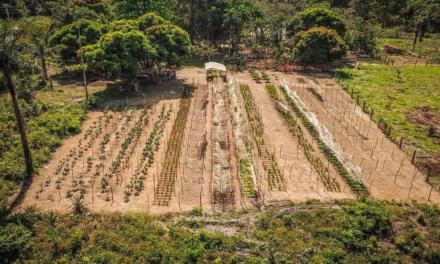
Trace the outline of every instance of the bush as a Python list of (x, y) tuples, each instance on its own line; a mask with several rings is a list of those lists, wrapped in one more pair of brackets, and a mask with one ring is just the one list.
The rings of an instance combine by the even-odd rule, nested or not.
[(295, 37), (294, 52), (295, 59), (301, 64), (320, 64), (330, 62), (336, 59), (338, 59), (345, 55), (347, 50), (345, 43), (337, 34), (334, 30), (324, 28), (312, 28), (307, 31), (301, 32)]
[(383, 202), (378, 202), (365, 198), (353, 204), (342, 207), (344, 213), (343, 220), (344, 230), (342, 233), (342, 240), (349, 249), (358, 250), (362, 250), (376, 248), (377, 238), (388, 236), (391, 232), (391, 222), (390, 215)]
[(27, 228), (22, 225), (18, 225), (11, 223), (4, 226), (0, 226), (0, 258), (3, 264), (16, 258), (21, 255), (27, 250), (28, 250), (31, 245), (32, 240), (32, 234)]
[(294, 17), (289, 23), (287, 28), (289, 32), (292, 36), (302, 31), (306, 31), (312, 28), (317, 27), (323, 27), (335, 30), (340, 36), (344, 36), (347, 29), (345, 24), (343, 20), (337, 16), (334, 12), (325, 8), (313, 7), (306, 10)]

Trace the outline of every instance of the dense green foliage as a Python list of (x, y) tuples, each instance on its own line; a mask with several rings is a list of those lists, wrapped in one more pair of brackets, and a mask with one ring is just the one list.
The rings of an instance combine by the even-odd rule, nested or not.
[(288, 27), (290, 34), (294, 35), (302, 31), (306, 31), (312, 28), (317, 27), (323, 27), (335, 30), (340, 36), (344, 36), (346, 30), (346, 26), (342, 19), (333, 12), (328, 9), (322, 8), (310, 8), (305, 10), (296, 16), (289, 22)]
[(60, 29), (51, 37), (49, 41), (51, 45), (59, 47), (61, 56), (66, 60), (72, 59), (76, 58), (77, 54), (80, 44), (83, 46), (96, 43), (101, 36), (105, 31), (105, 27), (101, 24), (93, 21), (81, 19), (71, 24), (65, 26)]
[[(36, 168), (40, 167), (51, 158), (53, 152), (61, 143), (61, 139), (80, 132), (82, 122), (85, 118), (85, 111), (81, 104), (73, 103), (67, 103), (57, 104), (35, 101), (30, 104), (21, 101), (21, 108), (27, 122), (28, 130), (28, 136), (34, 160), (34, 165)], [(22, 148), (17, 130), (16, 120), (9, 100), (1, 96), (0, 103), (0, 198), (0, 208), (5, 208), (7, 199), (25, 177), (25, 171)]]
[(174, 25), (153, 13), (148, 13), (136, 20), (116, 20), (111, 23), (109, 29), (109, 33), (103, 35), (96, 44), (89, 45), (84, 47), (84, 54), (89, 70), (105, 74), (106, 78), (124, 77), (131, 81), (135, 80), (139, 73), (143, 70), (147, 70), (153, 67), (158, 67), (164, 64), (168, 67), (179, 66), (187, 59), (191, 52), (191, 41), (188, 33), (179, 27)]
[(78, 216), (62, 215), (51, 213), (40, 214), (31, 210), (12, 216), (0, 230), (0, 257), (7, 263), (16, 260), (32, 263), (37, 260), (43, 263), (134, 263), (138, 262), (143, 263), (439, 263), (440, 209), (434, 206), (411, 204), (396, 204), (371, 200), (358, 200), (324, 204), (310, 202), (303, 204), (283, 206), (271, 206), (261, 213), (246, 212), (204, 216), (198, 209), (182, 217), (172, 216), (155, 218), (142, 214), (109, 214)]
[(133, 30), (128, 32), (121, 31), (117, 31), (103, 35), (97, 44), (89, 45), (84, 48), (84, 53), (86, 61), (88, 61), (89, 69), (99, 72), (105, 73), (107, 78), (111, 78), (124, 76), (131, 80), (135, 79), (141, 69), (141, 65), (144, 64), (148, 65), (156, 58), (156, 52), (150, 42), (142, 32), (137, 30)]
[(296, 35), (295, 40), (294, 54), (297, 61), (302, 64), (322, 64), (342, 57), (346, 52), (346, 46), (344, 42), (334, 30), (324, 28), (312, 28), (306, 31), (301, 32)]
[(189, 35), (184, 30), (179, 27), (169, 24), (164, 24), (150, 27), (145, 30), (147, 36), (155, 48), (158, 53), (159, 60), (166, 62), (168, 66), (181, 66), (191, 53), (191, 41)]
[(176, 10), (178, 1), (176, 0), (163, 0), (159, 1), (153, 0), (111, 0), (113, 5), (114, 12), (117, 18), (121, 19), (135, 19), (141, 16), (146, 13), (150, 12), (154, 12), (163, 17), (167, 20), (171, 20), (175, 18), (176, 14)]

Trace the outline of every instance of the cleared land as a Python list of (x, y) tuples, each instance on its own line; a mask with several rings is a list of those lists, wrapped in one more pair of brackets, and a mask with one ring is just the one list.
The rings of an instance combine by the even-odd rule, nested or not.
[[(431, 193), (431, 200), (438, 201), (439, 197), (437, 192), (431, 192), (431, 188), (426, 182), (424, 174), (417, 170), (406, 153), (400, 150), (398, 146), (385, 137), (382, 131), (356, 103), (333, 79), (325, 75), (306, 76), (295, 74), (277, 74), (278, 78), (286, 81), (289, 90), (298, 96), (308, 110), (316, 116), (317, 123), (327, 130), (329, 137), (334, 143), (347, 165), (353, 166), (353, 174), (361, 180), (373, 196), (383, 199), (413, 199), (426, 202)], [(319, 87), (322, 92), (322, 98), (317, 96), (315, 85)]]
[[(272, 79), (274, 90), (267, 89), (267, 83), (255, 82), (250, 72), (230, 73), (228, 82), (217, 80), (207, 84), (204, 70), (199, 68), (185, 68), (178, 72), (178, 80), (157, 85), (144, 91), (148, 96), (122, 99), (116, 103), (123, 106), (90, 113), (79, 135), (65, 140), (52, 159), (35, 178), (21, 206), (35, 205), (44, 210), (69, 211), (77, 198), (83, 196), (86, 206), (94, 211), (143, 211), (153, 213), (188, 211), (198, 207), (208, 210), (240, 210), (284, 200), (304, 201), (310, 199), (329, 200), (355, 197), (352, 184), (347, 184), (347, 178), (323, 150), (322, 141), (313, 135), (304, 119), (290, 108), (289, 99), (293, 95), (304, 104), (304, 109), (314, 114), (321, 130), (327, 131), (344, 160), (342, 165), (359, 174), (354, 175), (375, 198), (403, 200), (410, 199), (426, 201), (430, 192), (421, 172), (415, 169), (407, 155), (388, 139), (355, 102), (333, 79), (325, 75), (306, 76), (271, 72), (262, 77)], [(186, 100), (180, 98), (186, 84), (195, 88)], [(438, 193), (434, 192), (429, 196), (432, 201), (439, 201)]]

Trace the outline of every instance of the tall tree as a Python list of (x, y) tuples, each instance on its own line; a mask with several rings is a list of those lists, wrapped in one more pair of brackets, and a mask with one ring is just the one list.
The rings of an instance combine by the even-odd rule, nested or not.
[(16, 90), (12, 77), (15, 72), (19, 71), (20, 65), (19, 57), (16, 46), (16, 43), (20, 33), (19, 28), (9, 22), (0, 21), (0, 69), (3, 74), (3, 76), (10, 94), (13, 107), (22, 144), (26, 168), (26, 178), (24, 181), (25, 186), (31, 181), (34, 171), (32, 157), (27, 135), (25, 120), (22, 115), (17, 99)]
[(138, 91), (138, 84), (137, 79), (138, 75), (142, 69), (152, 65), (157, 53), (155, 49), (143, 32), (136, 30), (134, 30), (129, 32), (119, 31), (108, 33), (102, 36), (98, 43), (93, 45), (85, 46), (84, 51), (85, 58), (88, 64), (89, 69), (103, 73), (108, 77), (121, 77), (125, 78), (132, 83), (136, 92)]
[(112, 0), (113, 8), (116, 15), (119, 19), (136, 19), (144, 14), (148, 12), (154, 12), (167, 20), (172, 20), (175, 18), (177, 9), (177, 0), (163, 0), (159, 1), (155, 0)]
[(39, 58), (41, 67), (42, 77), (45, 81), (49, 81), (51, 83), (48, 73), (47, 66), (47, 52), (49, 44), (49, 39), (51, 31), (53, 24), (52, 20), (48, 17), (40, 16), (26, 18), (21, 21), (21, 26), (27, 36), (31, 41), (35, 48), (36, 53)]
[(418, 40), (419, 42), (423, 41), (424, 36), (427, 31), (431, 28), (437, 31), (440, 27), (440, 0), (409, 0), (407, 4), (407, 9), (405, 10), (406, 16), (410, 18), (410, 22), (415, 32), (413, 44), (413, 48), (414, 50)]
[(233, 52), (237, 51), (238, 44), (240, 44), (242, 30), (245, 25), (257, 19), (262, 17), (262, 13), (252, 2), (245, 0), (240, 0), (238, 1), (234, 1), (232, 5), (226, 10), (224, 23), (224, 27), (229, 33), (229, 40)]

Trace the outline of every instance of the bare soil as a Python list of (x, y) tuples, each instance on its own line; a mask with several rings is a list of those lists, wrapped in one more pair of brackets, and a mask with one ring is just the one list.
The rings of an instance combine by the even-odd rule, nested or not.
[[(77, 186), (79, 181), (84, 182), (84, 202), (91, 211), (118, 211), (122, 212), (143, 211), (155, 214), (185, 211), (200, 207), (205, 210), (244, 209), (253, 207), (255, 202), (241, 195), (236, 152), (234, 145), (230, 114), (225, 112), (225, 144), (230, 175), (230, 187), (234, 194), (233, 200), (228, 207), (213, 206), (213, 132), (214, 120), (213, 115), (214, 89), (224, 84), (220, 80), (207, 84), (205, 77), (205, 70), (200, 68), (184, 68), (177, 73), (177, 80), (147, 87), (144, 95), (134, 98), (122, 98), (108, 103), (114, 105), (150, 106), (148, 111), (149, 121), (143, 126), (139, 139), (132, 143), (121, 166), (120, 172), (110, 178), (108, 190), (103, 192), (101, 185), (103, 176), (110, 171), (111, 165), (129, 131), (141, 117), (142, 109), (126, 111), (114, 106), (105, 116), (103, 111), (90, 112), (80, 134), (65, 140), (52, 159), (35, 177), (20, 206), (22, 208), (33, 205), (42, 210), (71, 211), (73, 204), (72, 198), (79, 194)], [(374, 197), (385, 199), (427, 201), (431, 188), (424, 182), (424, 175), (413, 166), (409, 157), (385, 137), (381, 131), (344, 91), (327, 75), (320, 74), (310, 75), (288, 74), (269, 72), (276, 86), (282, 78), (292, 82), (292, 86), (318, 118), (331, 132), (335, 140), (354, 163), (362, 168), (365, 183)], [(309, 199), (329, 200), (334, 199), (355, 198), (350, 189), (318, 150), (314, 141), (315, 154), (328, 166), (331, 175), (341, 186), (341, 192), (328, 192), (307, 160), (296, 138), (292, 136), (287, 125), (273, 103), (263, 84), (253, 82), (249, 73), (228, 74), (229, 80), (249, 84), (256, 104), (261, 112), (265, 140), (275, 154), (279, 167), (286, 181), (286, 191), (271, 191), (263, 168), (263, 161), (257, 156), (260, 190), (265, 203), (284, 200), (303, 201)], [(179, 94), (184, 84), (191, 84), (197, 88), (194, 92), (184, 135), (173, 195), (169, 206), (153, 206), (157, 175), (161, 172), (168, 141), (180, 103)], [(136, 194), (132, 193), (127, 199), (125, 192), (126, 186), (134, 177), (136, 168), (141, 162), (142, 151), (163, 106), (172, 107), (171, 117), (165, 124), (159, 147), (154, 153), (154, 160), (145, 178), (143, 190)], [(299, 83), (298, 78), (314, 79), (325, 92), (321, 101), (303, 84)], [(59, 172), (59, 165), (68, 157), (68, 173)], [(103, 157), (99, 147), (107, 133), (108, 140)], [(82, 156), (73, 158), (78, 155), (71, 152), (87, 145)], [(439, 193), (431, 192), (431, 201), (440, 202)], [(97, 126), (102, 128), (92, 140), (89, 131), (97, 131)], [(313, 143), (313, 138), (306, 132), (306, 139)], [(95, 167), (102, 162), (103, 166)]]
[[(425, 177), (411, 162), (411, 157), (399, 149), (397, 145), (390, 141), (370, 118), (356, 103), (329, 75), (323, 74), (303, 75), (274, 73), (279, 80), (285, 79), (290, 82), (290, 88), (294, 89), (311, 110), (316, 114), (319, 121), (328, 128), (336, 142), (350, 158), (353, 163), (361, 168), (365, 184), (373, 196), (381, 199), (392, 200), (406, 200), (411, 199), (426, 202), (431, 192), (431, 201), (440, 202), (440, 196), (436, 191), (431, 191), (431, 187), (425, 182)], [(308, 86), (297, 80), (301, 79), (314, 79), (326, 93), (324, 101), (319, 100), (308, 90)]]
[[(287, 182), (286, 191), (269, 191), (265, 181), (264, 185), (267, 188), (263, 188), (266, 201), (279, 200), (287, 200), (302, 201), (310, 199), (314, 199), (325, 200), (343, 198), (352, 198), (354, 197), (349, 188), (344, 188), (344, 182), (332, 167), (329, 166), (331, 175), (336, 178), (341, 187), (342, 192), (328, 192), (320, 181), (318, 175), (305, 157), (301, 146), (299, 146), (297, 139), (292, 136), (287, 125), (274, 104), (263, 83), (256, 83), (252, 78), (248, 72), (242, 72), (233, 77), (236, 82), (249, 84), (255, 101), (260, 110), (264, 127), (265, 136), (265, 140), (271, 147), (275, 155), (283, 175)], [(315, 151), (318, 156), (327, 164), (328, 163), (319, 151)], [(260, 168), (260, 175), (264, 176), (264, 170)], [(307, 134), (307, 139), (312, 142), (311, 136)]]

